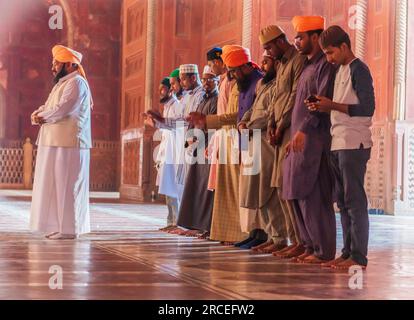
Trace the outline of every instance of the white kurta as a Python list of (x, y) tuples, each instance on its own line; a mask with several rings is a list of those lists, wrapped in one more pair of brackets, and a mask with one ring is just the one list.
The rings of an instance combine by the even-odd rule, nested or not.
[[(178, 189), (176, 175), (176, 171), (177, 161), (174, 159), (177, 152), (176, 147), (176, 135), (174, 129), (161, 128), (162, 134), (162, 139), (157, 157), (157, 161), (161, 162), (157, 177), (159, 188), (159, 193), (174, 198), (178, 198)], [(164, 105), (164, 118), (175, 119), (180, 118), (182, 112), (180, 102), (174, 97)]]
[[(185, 151), (184, 144), (186, 140), (186, 135), (188, 127), (188, 123), (185, 123), (185, 125), (176, 129), (176, 141), (181, 144), (179, 154), (177, 169), (177, 178), (178, 184), (179, 196), (180, 202), (183, 195), (187, 174), (188, 169), (188, 165), (185, 159)], [(191, 112), (195, 112), (198, 106), (202, 100), (205, 93), (202, 86), (200, 85), (193, 89), (194, 90), (187, 91), (186, 95), (183, 98), (181, 103), (183, 106), (183, 118), (185, 119)]]
[[(44, 117), (46, 124), (42, 125), (41, 132), (39, 136), (31, 210), (30, 227), (32, 231), (47, 232), (59, 232), (63, 234), (74, 235), (90, 232), (89, 195), (89, 169), (91, 140), (90, 135), (90, 122), (91, 96), (89, 87), (86, 81), (75, 72), (68, 75), (60, 80), (53, 89), (45, 105), (39, 108), (39, 116)], [(62, 135), (57, 134), (61, 129)], [(73, 133), (74, 136), (66, 136)]]
[(35, 173), (31, 210), (31, 217), (30, 224), (31, 230), (50, 233), (51, 232), (59, 232), (63, 234), (81, 234), (90, 232), (89, 193), (89, 169), (90, 149), (47, 147), (39, 146), (37, 155)]
[[(185, 136), (188, 128), (188, 124), (185, 120), (188, 115), (192, 112), (195, 112), (203, 97), (204, 93), (202, 86), (200, 85), (190, 91), (186, 91), (182, 99), (179, 103), (179, 108), (173, 118), (166, 118), (164, 123), (157, 122), (157, 127), (174, 131), (174, 136), (175, 140), (173, 149), (175, 150), (174, 156), (174, 161), (176, 172), (176, 176), (175, 180), (177, 184), (178, 199), (179, 205), (183, 195), (186, 175), (185, 150), (184, 146), (185, 142)], [(160, 187), (160, 193), (164, 194)]]

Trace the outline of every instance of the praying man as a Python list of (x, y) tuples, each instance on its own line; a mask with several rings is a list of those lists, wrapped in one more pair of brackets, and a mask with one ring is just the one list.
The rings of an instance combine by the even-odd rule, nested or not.
[(90, 232), (89, 193), (89, 169), (91, 141), (91, 120), (92, 96), (84, 70), (81, 64), (82, 54), (62, 45), (55, 45), (52, 50), (53, 57), (52, 70), (55, 84), (45, 104), (37, 109), (31, 116), (32, 124), (40, 126), (37, 142), (38, 148), (37, 155), (31, 208), (30, 227), (32, 231), (47, 233), (46, 238), (58, 240), (65, 239), (75, 239), (81, 234)]

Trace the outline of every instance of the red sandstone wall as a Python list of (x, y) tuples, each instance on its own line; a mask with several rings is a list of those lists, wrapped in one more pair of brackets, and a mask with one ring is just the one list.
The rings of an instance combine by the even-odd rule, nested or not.
[(93, 132), (93, 138), (100, 140), (117, 140), (119, 129), (118, 119), (119, 103), (120, 4), (120, 0), (95, 0), (91, 1), (77, 0), (66, 1), (70, 10), (65, 12), (68, 16), (65, 16), (63, 30), (49, 30), (48, 25), (49, 15), (48, 8), (51, 3), (61, 3), (57, 1), (47, 1), (19, 0), (11, 3), (8, 7), (11, 11), (9, 20), (0, 22), (0, 36), (3, 41), (0, 49), (3, 77), (7, 91), (7, 116), (6, 139), (22, 139), (28, 136), (35, 139), (37, 132), (37, 128), (31, 126), (29, 116), (33, 110), (44, 103), (52, 86), (51, 65), (51, 47), (57, 43), (67, 44), (69, 16), (73, 23), (74, 34), (70, 35), (74, 38), (73, 47), (84, 54), (84, 64), (94, 97), (95, 105), (92, 122)]
[[(98, 142), (92, 152), (91, 185), (93, 189), (104, 190), (115, 190), (118, 186), (117, 159), (112, 156), (119, 136), (120, 98), (120, 14), (121, 0), (18, 0), (1, 3), (2, 10), (0, 22), (0, 81), (6, 97), (5, 111), (6, 117), (5, 140), (24, 140), (27, 136), (34, 140), (39, 129), (30, 125), (30, 113), (44, 103), (52, 87), (51, 62), (51, 49), (53, 45), (59, 43), (72, 46), (84, 55), (83, 63), (91, 88), (95, 103), (92, 118), (92, 134), (94, 141)], [(50, 15), (47, 10), (51, 4), (60, 4), (64, 11), (63, 30), (50, 30), (48, 26)]]

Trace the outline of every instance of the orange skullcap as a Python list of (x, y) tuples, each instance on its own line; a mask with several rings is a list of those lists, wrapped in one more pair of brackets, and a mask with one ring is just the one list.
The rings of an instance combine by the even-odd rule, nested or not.
[(57, 45), (52, 48), (52, 54), (54, 59), (59, 62), (64, 63), (70, 62), (72, 63), (76, 63), (78, 66), (78, 70), (81, 75), (82, 76), (86, 79), (85, 71), (84, 70), (81, 64), (82, 58), (83, 58), (82, 54), (70, 48), (66, 47), (62, 45)]
[(241, 46), (237, 45), (227, 45), (222, 48), (223, 52), (222, 57), (224, 64), (228, 67), (233, 68), (241, 66), (251, 61), (252, 63), (251, 58), (250, 50)]
[(292, 19), (292, 23), (294, 27), (295, 32), (299, 33), (300, 32), (305, 32), (315, 30), (325, 29), (325, 21), (324, 17), (320, 16), (296, 16)]

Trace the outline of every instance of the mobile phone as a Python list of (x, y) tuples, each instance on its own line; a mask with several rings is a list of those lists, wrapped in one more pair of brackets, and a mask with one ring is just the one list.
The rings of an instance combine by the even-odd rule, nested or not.
[(308, 97), (307, 100), (309, 103), (315, 103), (320, 101), (321, 100), (317, 99), (315, 95), (312, 95)]

